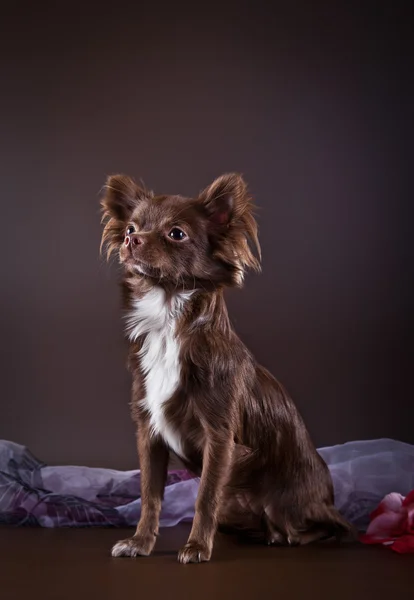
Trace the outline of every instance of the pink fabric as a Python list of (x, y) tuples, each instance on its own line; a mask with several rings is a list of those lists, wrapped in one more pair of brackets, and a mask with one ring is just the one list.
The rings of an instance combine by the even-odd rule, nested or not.
[(375, 510), (370, 515), (371, 520), (366, 533), (360, 538), (363, 543), (370, 544), (381, 544), (389, 547), (393, 550), (399, 553), (414, 553), (414, 489), (405, 497), (397, 493), (391, 493), (386, 496)]

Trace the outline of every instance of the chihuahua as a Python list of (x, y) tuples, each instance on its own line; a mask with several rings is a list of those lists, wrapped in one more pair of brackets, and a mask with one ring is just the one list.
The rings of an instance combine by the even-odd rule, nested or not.
[(122, 285), (127, 336), (129, 340), (129, 369), (132, 375), (131, 413), (137, 429), (137, 445), (141, 476), (141, 516), (134, 536), (114, 544), (112, 556), (149, 556), (156, 542), (170, 451), (176, 454), (188, 469), (201, 478), (189, 540), (178, 554), (179, 563), (207, 562), (211, 557), (215, 534), (218, 529), (254, 536), (269, 544), (298, 545), (326, 538), (354, 537), (355, 532), (334, 507), (333, 486), (328, 468), (314, 447), (300, 414), (284, 388), (268, 371), (258, 364), (232, 328), (224, 300), (224, 289), (242, 286), (246, 269), (260, 270), (260, 249), (252, 200), (242, 176), (233, 173), (221, 176), (195, 198), (172, 195), (156, 195), (122, 174), (109, 177), (104, 188), (102, 202), (104, 227), (101, 246), (106, 247), (108, 258), (115, 250), (124, 269)]

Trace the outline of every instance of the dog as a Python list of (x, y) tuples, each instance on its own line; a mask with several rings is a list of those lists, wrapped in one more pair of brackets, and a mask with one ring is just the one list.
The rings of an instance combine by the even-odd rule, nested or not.
[(210, 561), (216, 531), (220, 529), (258, 538), (267, 544), (300, 545), (330, 537), (354, 539), (355, 531), (334, 507), (333, 485), (328, 468), (315, 449), (301, 416), (285, 389), (268, 371), (258, 364), (231, 326), (224, 298), (225, 288), (241, 287), (247, 270), (260, 271), (260, 248), (252, 198), (242, 175), (231, 173), (221, 176), (194, 198), (171, 195), (156, 195), (125, 175), (113, 175), (106, 180), (101, 201), (104, 225), (101, 245), (109, 256), (116, 251), (123, 268), (122, 283), (126, 331), (129, 342), (129, 369), (132, 375), (131, 413), (137, 429), (137, 445), (141, 475), (141, 516), (134, 535), (113, 545), (112, 556), (149, 556), (156, 542), (170, 451), (176, 454), (188, 469), (201, 478), (189, 540), (177, 555), (181, 564)]

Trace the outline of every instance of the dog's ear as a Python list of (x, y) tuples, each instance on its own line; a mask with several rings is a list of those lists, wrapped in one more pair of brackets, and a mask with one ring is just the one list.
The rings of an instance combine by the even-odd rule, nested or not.
[[(253, 203), (248, 191), (247, 186), (242, 176), (236, 173), (227, 173), (218, 178), (199, 195), (210, 225), (210, 232), (215, 242), (215, 256), (227, 263), (234, 266), (236, 275), (235, 282), (241, 285), (246, 267), (260, 270), (260, 248), (257, 232), (257, 224), (253, 214)], [(250, 244), (255, 248), (257, 257), (253, 254)]]
[(103, 189), (103, 195), (101, 200), (102, 214), (102, 222), (104, 226), (101, 243), (101, 250), (105, 244), (108, 258), (114, 250), (116, 250), (123, 241), (125, 228), (134, 210), (142, 198), (149, 194), (142, 189), (129, 177), (125, 175), (113, 175), (109, 176)]
[(234, 173), (230, 173), (221, 176), (203, 191), (200, 196), (210, 221), (214, 225), (225, 228), (229, 225), (233, 217), (240, 211), (239, 208), (244, 199), (247, 195), (247, 187), (241, 175)]
[(102, 207), (107, 216), (124, 222), (128, 220), (139, 200), (144, 195), (144, 191), (140, 189), (138, 185), (129, 177), (125, 175), (120, 174), (109, 176), (103, 189), (104, 193), (101, 202)]

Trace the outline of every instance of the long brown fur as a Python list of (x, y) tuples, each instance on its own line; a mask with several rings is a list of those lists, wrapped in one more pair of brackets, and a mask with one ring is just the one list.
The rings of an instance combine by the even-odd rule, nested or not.
[[(250, 534), (270, 544), (303, 544), (326, 537), (354, 537), (354, 530), (335, 509), (332, 483), (328, 468), (316, 450), (297, 409), (287, 393), (271, 374), (258, 364), (231, 327), (223, 295), (224, 288), (242, 286), (246, 268), (260, 270), (260, 250), (252, 201), (243, 178), (236, 173), (221, 176), (194, 199), (177, 196), (157, 196), (135, 184), (129, 177), (118, 175), (108, 178), (102, 202), (104, 227), (102, 242), (109, 253), (117, 251), (124, 268), (123, 290), (126, 315), (152, 288), (162, 288), (170, 305), (180, 293), (190, 293), (177, 319), (175, 336), (180, 348), (180, 381), (176, 390), (163, 406), (165, 420), (179, 435), (183, 445), (182, 458), (189, 469), (201, 477), (193, 524), (188, 541), (178, 556), (181, 563), (210, 560), (216, 528)], [(137, 441), (141, 472), (142, 514), (134, 536), (114, 546), (113, 555), (133, 556), (150, 554), (155, 544), (167, 469), (169, 448), (162, 436), (153, 434), (148, 411), (143, 405), (147, 390), (139, 352), (145, 339), (144, 335), (130, 343), (129, 366), (133, 379), (131, 409), (137, 428)], [(184, 241), (172, 241), (169, 231), (178, 225), (186, 233)], [(132, 224), (134, 230), (128, 238), (127, 228)]]

